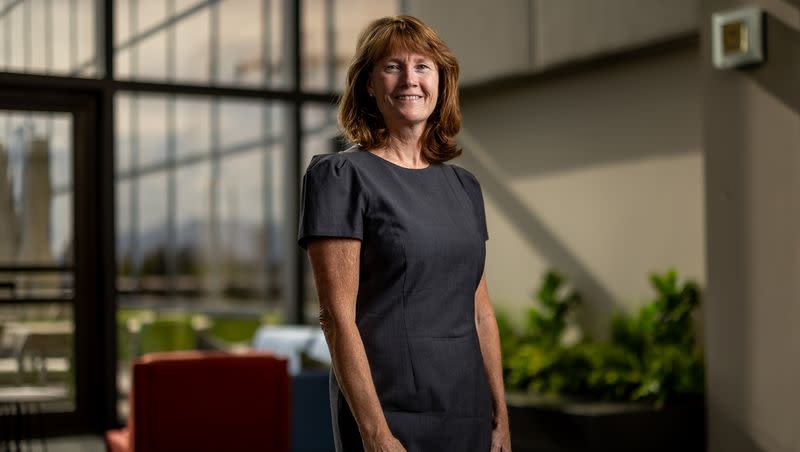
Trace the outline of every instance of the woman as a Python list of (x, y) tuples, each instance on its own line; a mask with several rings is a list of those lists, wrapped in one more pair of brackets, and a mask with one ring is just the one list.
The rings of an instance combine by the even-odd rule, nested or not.
[(320, 300), (320, 320), (333, 360), (330, 390), (336, 451), (510, 451), (509, 429), (503, 389), (498, 331), (483, 272), (487, 235), (481, 189), (473, 175), (458, 166), (443, 163), (461, 153), (453, 138), (461, 126), (457, 94), (458, 63), (452, 53), (431, 28), (411, 16), (377, 19), (361, 34), (339, 109), (339, 120), (345, 137), (357, 146), (337, 154), (314, 156), (304, 177), (298, 244), (308, 251)]

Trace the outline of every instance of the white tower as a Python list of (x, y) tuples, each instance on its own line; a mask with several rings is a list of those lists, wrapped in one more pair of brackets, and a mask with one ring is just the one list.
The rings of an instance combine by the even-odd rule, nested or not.
[(50, 167), (48, 145), (47, 138), (33, 137), (28, 141), (25, 156), (23, 174), (22, 241), (18, 256), (18, 262), (23, 265), (32, 264), (50, 264), (53, 260), (49, 233), (52, 190), (50, 176)]
[(18, 222), (14, 206), (13, 189), (8, 169), (8, 154), (4, 145), (0, 142), (0, 265), (8, 265), (14, 263), (17, 252), (17, 240)]

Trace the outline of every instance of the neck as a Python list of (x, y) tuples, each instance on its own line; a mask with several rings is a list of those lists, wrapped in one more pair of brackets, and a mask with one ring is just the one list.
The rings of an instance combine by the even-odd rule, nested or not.
[(375, 153), (399, 165), (411, 168), (423, 168), (428, 166), (428, 162), (424, 159), (422, 155), (420, 138), (426, 124), (422, 123), (417, 125), (409, 126), (398, 129), (390, 128), (388, 141), (385, 147), (375, 150)]

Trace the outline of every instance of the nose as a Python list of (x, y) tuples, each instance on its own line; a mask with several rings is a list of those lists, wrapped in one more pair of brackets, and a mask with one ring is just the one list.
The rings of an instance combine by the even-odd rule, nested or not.
[(409, 67), (403, 71), (403, 81), (406, 86), (417, 86), (417, 75), (413, 68)]

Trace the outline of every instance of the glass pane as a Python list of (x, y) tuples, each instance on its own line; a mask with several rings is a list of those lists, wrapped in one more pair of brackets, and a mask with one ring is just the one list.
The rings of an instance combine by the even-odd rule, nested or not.
[(138, 116), (136, 123), (138, 130), (131, 130), (131, 135), (136, 134), (136, 143), (139, 147), (134, 151), (139, 155), (137, 160), (139, 168), (145, 168), (164, 163), (167, 158), (167, 98), (155, 95), (134, 95), (130, 103), (135, 104), (135, 112)]
[(208, 214), (211, 166), (207, 158), (197, 164), (191, 165), (184, 165), (178, 168), (176, 176), (177, 198), (175, 218), (177, 231), (176, 238), (175, 262), (176, 294), (183, 297), (190, 298), (206, 291), (210, 286), (211, 280), (209, 271), (211, 263), (209, 226), (205, 220)]
[(170, 3), (157, 0), (138, 0), (135, 9), (129, 1), (115, 0), (117, 32), (115, 39), (116, 76), (120, 78), (261, 87), (288, 88), (292, 79), (287, 59), (287, 23), (292, 23), (282, 1), (266, 0), (242, 0), (221, 2), (193, 1), (183, 0), (175, 3), (173, 11), (168, 10)]
[(208, 7), (197, 12), (176, 23), (175, 28), (175, 79), (184, 82), (203, 84), (209, 83), (210, 57), (210, 15)]
[[(0, 110), (0, 302), (0, 392), (9, 396), (30, 394), (43, 401), (41, 410), (63, 412), (75, 410), (74, 383), (73, 313), (70, 301), (73, 294), (73, 164), (72, 115), (64, 113), (27, 112)], [(34, 299), (37, 303), (21, 303)]]
[(72, 116), (66, 113), (38, 113), (0, 110), (0, 271), (0, 298), (47, 298), (70, 299), (73, 290), (72, 271), (73, 212), (72, 190)]
[(133, 265), (134, 257), (131, 250), (138, 248), (135, 239), (137, 235), (133, 226), (134, 219), (131, 214), (131, 206), (136, 204), (135, 200), (131, 199), (132, 192), (130, 180), (123, 179), (118, 177), (115, 193), (116, 197), (116, 213), (117, 231), (116, 254), (118, 263), (117, 266), (117, 290), (121, 293), (128, 293), (135, 289), (134, 274), (135, 269)]
[(0, 18), (0, 70), (7, 72), (38, 73), (92, 77), (100, 76), (96, 58), (96, 0), (0, 0), (0, 11), (5, 12)]
[(131, 122), (132, 115), (131, 112), (130, 97), (126, 96), (119, 96), (114, 109), (115, 117), (114, 123), (116, 130), (115, 137), (114, 135), (116, 153), (115, 164), (117, 173), (130, 169), (131, 165), (131, 131), (134, 127)]
[(223, 289), (224, 297), (240, 303), (263, 300), (265, 252), (265, 244), (263, 240), (264, 222), (264, 208), (261, 173), (264, 153), (260, 145), (255, 151), (229, 156), (222, 160), (221, 182), (220, 213), (222, 219), (220, 223), (221, 255), (225, 257), (225, 273)]
[(223, 148), (229, 148), (246, 143), (249, 144), (262, 141), (264, 133), (262, 129), (262, 105), (248, 100), (233, 100), (223, 101), (219, 103), (220, 128), (222, 133), (220, 135), (220, 142)]
[(147, 30), (164, 23), (167, 18), (167, 5), (170, 1), (158, 0), (136, 0), (131, 2), (132, 6), (135, 5), (138, 22), (139, 30)]
[[(280, 248), (287, 218), (280, 200), (287, 189), (281, 176), (286, 150), (288, 110), (283, 104), (192, 96), (147, 96), (151, 104), (165, 105), (164, 115), (144, 115), (144, 97), (125, 93), (116, 95), (117, 108), (138, 104), (139, 127), (117, 127), (118, 140), (136, 144), (116, 151), (163, 156), (161, 164), (131, 164), (129, 171), (117, 173), (117, 265), (119, 357), (118, 386), (120, 390), (119, 414), (124, 417), (129, 386), (128, 365), (131, 358), (152, 351), (192, 348), (230, 348), (248, 346), (255, 329), (263, 322), (276, 322), (286, 307), (282, 287), (286, 253)], [(175, 152), (159, 151), (172, 141)]]
[(166, 51), (166, 44), (167, 40), (164, 32), (160, 32), (145, 36), (137, 42), (132, 54), (138, 59), (135, 63), (135, 77), (129, 77), (144, 80), (163, 80), (167, 78)]
[(176, 154), (178, 158), (208, 154), (210, 147), (210, 110), (211, 102), (206, 98), (185, 97), (176, 99), (176, 113), (175, 117), (176, 131)]
[(62, 304), (39, 304), (35, 305), (11, 304), (0, 305), (0, 391), (5, 395), (30, 394), (43, 401), (40, 408), (43, 412), (69, 412), (75, 410), (75, 369), (73, 335), (74, 329), (73, 314), (69, 303)]
[(138, 287), (146, 292), (163, 293), (166, 288), (166, 270), (165, 256), (167, 244), (167, 200), (165, 195), (167, 191), (167, 178), (164, 172), (151, 173), (135, 179), (135, 186), (138, 192), (135, 214), (138, 221), (133, 230), (138, 232), (138, 237), (135, 238), (138, 248), (133, 254), (138, 258), (134, 263), (137, 269)]
[(219, 16), (219, 52), (217, 53), (219, 66), (216, 73), (216, 79), (226, 84), (243, 85), (259, 85), (262, 65), (260, 59), (261, 30), (260, 17), (256, 13), (259, 9), (260, 0), (240, 0), (236, 2), (222, 2), (218, 4)]
[[(132, 93), (119, 95), (116, 99), (115, 114), (116, 165), (118, 174), (126, 174), (133, 169), (155, 170), (168, 160), (169, 142), (167, 133), (170, 98), (156, 95)], [(180, 102), (176, 108), (180, 108), (185, 119), (180, 125), (177, 139), (191, 135), (193, 140), (202, 140), (202, 134), (198, 134), (198, 129), (187, 130), (186, 126), (202, 125), (202, 108), (197, 109), (198, 117), (186, 115), (187, 102)], [(198, 103), (190, 101), (188, 107), (192, 108)]]
[[(345, 145), (339, 134), (336, 116), (337, 108), (327, 105), (306, 105), (302, 111), (303, 129), (302, 152), (303, 160), (302, 169), (304, 173), (313, 155), (335, 152), (342, 149)], [(303, 304), (304, 319), (306, 323), (318, 323), (319, 302), (310, 265), (306, 265), (303, 277), (306, 297)]]
[(339, 92), (343, 89), (347, 67), (354, 53), (358, 35), (372, 20), (382, 17), (400, 14), (401, 0), (304, 0), (303, 6), (302, 29), (303, 44), (302, 53), (302, 88), (311, 90)]

